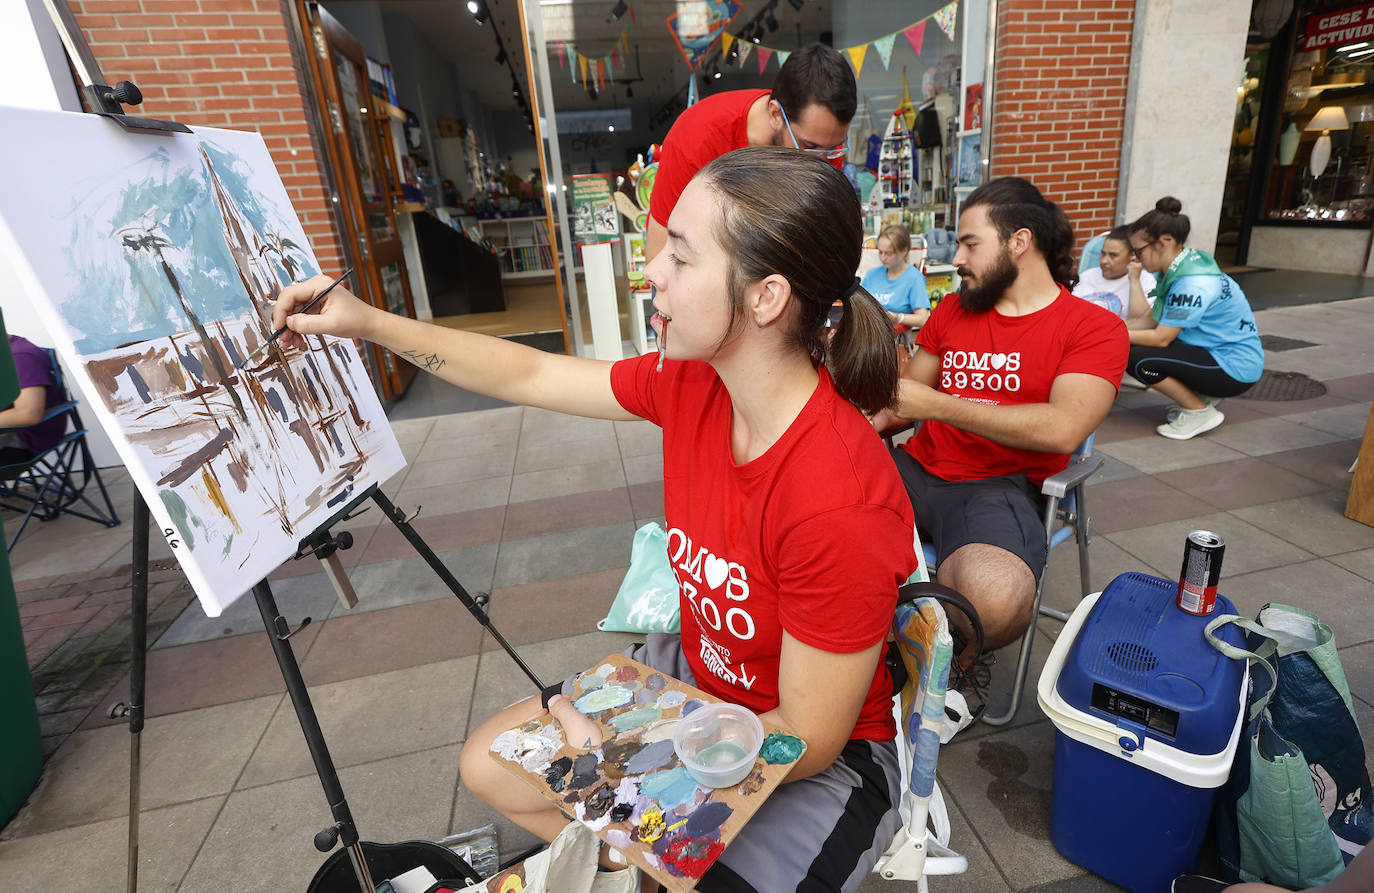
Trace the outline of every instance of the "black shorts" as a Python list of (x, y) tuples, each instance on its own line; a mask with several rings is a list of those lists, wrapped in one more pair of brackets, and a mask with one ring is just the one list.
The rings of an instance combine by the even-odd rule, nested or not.
[(904, 449), (898, 447), (891, 450), (912, 504), (922, 542), (931, 544), (936, 554), (936, 568), (954, 551), (970, 543), (989, 544), (1009, 551), (1021, 558), (1038, 579), (1047, 561), (1047, 544), (1043, 516), (1045, 504), (1042, 496), (1023, 474), (995, 477), (974, 481), (946, 481), (928, 472)]
[(1165, 378), (1174, 378), (1196, 393), (1221, 398), (1237, 396), (1253, 386), (1254, 382), (1241, 382), (1225, 372), (1210, 352), (1203, 348), (1187, 344), (1176, 339), (1166, 347), (1136, 345), (1130, 346), (1127, 372), (1149, 388)]

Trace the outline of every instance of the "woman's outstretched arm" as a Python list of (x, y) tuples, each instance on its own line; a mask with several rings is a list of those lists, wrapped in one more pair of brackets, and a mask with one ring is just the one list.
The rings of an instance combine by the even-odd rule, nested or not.
[(583, 416), (612, 419), (635, 419), (618, 404), (611, 387), (609, 362), (545, 352), (496, 337), (439, 326), (389, 313), (367, 304), (342, 287), (336, 287), (308, 314), (297, 312), (332, 281), (328, 276), (318, 276), (282, 290), (273, 312), (272, 328), (289, 327), (280, 340), (287, 344), (299, 343), (299, 335), (326, 334), (373, 341), (425, 370), (463, 388), (512, 403), (527, 405)]

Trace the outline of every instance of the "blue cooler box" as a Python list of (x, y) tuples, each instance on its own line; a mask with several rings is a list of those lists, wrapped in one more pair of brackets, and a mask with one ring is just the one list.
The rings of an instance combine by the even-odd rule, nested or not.
[[(1245, 664), (1222, 656), (1204, 637), (1204, 627), (1219, 614), (1235, 613), (1231, 603), (1219, 595), (1213, 615), (1195, 617), (1175, 605), (1177, 582), (1131, 572), (1115, 578), (1101, 594), (1083, 600), (1071, 616), (1049, 656), (1038, 685), (1038, 703), (1056, 725), (1051, 827), (1053, 845), (1069, 860), (1125, 888), (1142, 893), (1167, 893), (1174, 877), (1194, 871), (1207, 828), (1216, 789), (1227, 779), (1242, 725)], [(1221, 634), (1223, 639), (1243, 648), (1241, 632), (1229, 624)]]

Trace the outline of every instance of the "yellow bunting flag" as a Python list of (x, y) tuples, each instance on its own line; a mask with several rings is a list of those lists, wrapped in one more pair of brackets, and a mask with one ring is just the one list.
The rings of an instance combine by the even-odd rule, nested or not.
[(857, 46), (848, 48), (846, 51), (850, 57), (853, 66), (855, 70), (856, 78), (860, 74), (868, 47), (868, 44), (862, 44)]

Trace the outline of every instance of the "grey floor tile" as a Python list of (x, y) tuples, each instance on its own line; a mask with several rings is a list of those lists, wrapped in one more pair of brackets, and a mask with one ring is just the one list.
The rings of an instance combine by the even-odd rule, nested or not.
[(391, 428), (398, 442), (403, 445), (416, 444), (423, 444), (428, 437), (434, 425), (434, 418), (417, 418), (391, 422)]
[(545, 442), (559, 441), (565, 443), (585, 439), (594, 439), (609, 436), (614, 438), (614, 428), (611, 420), (586, 418), (542, 409), (526, 408), (521, 427), (522, 444), (527, 438)]
[(1333, 433), (1293, 422), (1283, 418), (1267, 418), (1232, 425), (1224, 424), (1207, 435), (1214, 443), (1222, 444), (1246, 455), (1257, 456), (1333, 442), (1344, 438)]
[(419, 462), (412, 466), (401, 489), (402, 493), (431, 489), (449, 484), (508, 476), (512, 473), (514, 464), (513, 450), (499, 448), (465, 455)]
[(608, 525), (502, 543), (496, 566), (494, 586), (504, 587), (628, 566), (634, 528), (630, 522)]
[[(469, 705), (479, 657), (474, 656), (311, 687), (309, 694), (335, 765), (340, 768), (462, 742), (467, 724)], [(293, 707), (285, 699), (273, 717), (236, 786), (240, 789), (313, 774), (314, 768)]]
[(1141, 438), (1104, 444), (1097, 451), (1113, 457), (1129, 466), (1147, 474), (1151, 474), (1204, 465), (1240, 458), (1245, 454), (1208, 439), (1209, 435), (1202, 435), (1186, 441), (1173, 441), (1157, 435), (1147, 438)]
[[(114, 538), (91, 543), (80, 551), (73, 551), (64, 547), (56, 535), (52, 542), (35, 544), (25, 532), (9, 556), (12, 578), (18, 581), (94, 569), (105, 564), (113, 559), (116, 563), (128, 563), (131, 552), (131, 534), (125, 534), (125, 525)], [(153, 538), (152, 543), (156, 543), (158, 538)], [(154, 550), (150, 542), (150, 553)]]
[[(126, 890), (124, 874), (127, 858), (128, 822), (121, 817), (35, 835), (0, 841), (0, 862), (4, 867), (4, 883), (7, 890), (50, 891), (80, 889), (89, 891)], [(220, 796), (143, 811), (140, 816), (138, 881), (140, 889), (174, 891), (201, 847), (225, 798)]]
[(487, 432), (464, 435), (454, 435), (428, 438), (418, 456), (418, 461), (426, 462), (447, 459), (458, 459), (479, 454), (503, 451), (513, 454), (519, 440), (518, 428), (511, 427)]
[(1235, 510), (1233, 514), (1313, 554), (1332, 555), (1374, 546), (1374, 528), (1343, 516), (1347, 494), (1342, 491), (1328, 491), (1319, 494)]
[(1110, 534), (1105, 538), (1148, 566), (1157, 568), (1166, 576), (1172, 576), (1174, 565), (1181, 566), (1185, 539), (1191, 531), (1201, 529), (1210, 530), (1220, 535), (1226, 544), (1222, 567), (1222, 579), (1268, 568), (1278, 567), (1312, 558), (1311, 553), (1286, 541), (1282, 537), (1237, 517), (1238, 512), (1209, 514)]
[(650, 422), (641, 420), (639, 421), (618, 421), (613, 423), (622, 458), (627, 457), (662, 452), (662, 428)]
[(543, 841), (505, 817), (495, 808), (480, 800), (465, 787), (460, 776), (454, 790), (451, 824), (448, 834), (456, 834), (490, 824), (495, 825), (500, 859), (503, 863), (537, 845), (543, 845)]
[(1334, 630), (1338, 646), (1374, 640), (1374, 617), (1368, 609), (1374, 589), (1368, 581), (1323, 559), (1318, 559), (1278, 567), (1229, 579), (1222, 587), (1222, 593), (1234, 603), (1239, 614), (1253, 618), (1264, 604), (1274, 602), (1301, 607), (1316, 614)]
[[(644, 640), (642, 636), (619, 633), (594, 632), (520, 646), (518, 653), (546, 685), (594, 666), (608, 655), (620, 653), (631, 643)], [(510, 657), (489, 637), (479, 663), (472, 703), (469, 733), (489, 717), (507, 706), (538, 693), (535, 686)]]
[(1360, 549), (1352, 552), (1328, 556), (1327, 560), (1368, 580), (1374, 581), (1374, 549)]
[[(165, 648), (222, 637), (262, 632), (264, 625), (255, 599), (250, 592), (227, 607), (219, 617), (208, 617), (198, 601), (189, 604), (156, 643), (154, 648)], [(273, 598), (285, 616), (292, 618), (311, 617), (317, 620), (327, 617), (338, 603), (334, 590), (323, 573), (311, 574), (273, 581), (271, 587)]]
[(620, 458), (618, 443), (613, 433), (565, 442), (549, 441), (541, 437), (529, 437), (522, 439), (519, 450), (515, 455), (514, 472), (519, 473), (540, 471), (596, 463), (607, 463)]
[[(150, 719), (141, 734), (142, 808), (151, 809), (229, 792), (262, 735), (282, 696), (275, 695)], [(74, 733), (52, 757), (27, 804), (6, 827), (6, 836), (28, 836), (128, 814), (130, 732), (126, 726), (112, 726)]]
[[(1333, 630), (1339, 650), (1338, 652), (1351, 694), (1367, 703), (1374, 702), (1374, 642), (1367, 642), (1349, 647), (1343, 647), (1341, 630)], [(1369, 738), (1369, 729), (1374, 727), (1361, 726), (1366, 729), (1365, 735)]]
[(429, 512), (463, 512), (505, 505), (510, 499), (512, 479), (509, 475), (415, 489), (404, 489), (391, 496), (392, 501), (404, 510), (413, 511), (415, 506), (429, 506)]
[[(358, 595), (358, 604), (349, 612), (336, 603), (331, 615), (336, 617), (454, 596), (423, 558), (415, 556), (362, 566), (350, 572), (350, 579)], [(438, 553), (438, 558), (469, 593), (491, 590), (498, 547), (496, 543)]]
[(1033, 893), (1116, 893), (1125, 889), (1097, 876), (1087, 872), (1076, 877), (1032, 888)]
[(1347, 405), (1283, 416), (1286, 420), (1333, 434), (1342, 440), (1362, 438), (1370, 415), (1370, 408), (1363, 404), (1349, 404)]
[[(1141, 476), (1143, 472), (1110, 455), (1100, 451), (1096, 452), (1103, 460), (1101, 467), (1088, 480), (1089, 484), (1101, 483)], [(1089, 489), (1087, 498), (1091, 499), (1091, 490)]]
[(630, 485), (663, 481), (663, 457), (661, 452), (626, 457), (623, 462), (626, 479)]
[(437, 417), (429, 434), (428, 441), (441, 442), (452, 438), (486, 434), (498, 431), (519, 431), (522, 421), (527, 410), (523, 407), (511, 406), (470, 412), (460, 412)]
[(1314, 480), (1331, 489), (1349, 490), (1352, 478), (1350, 467), (1358, 455), (1361, 441), (1357, 440), (1346, 440), (1318, 446), (1270, 454), (1263, 457), (1266, 463), (1281, 467)]
[(1083, 871), (1059, 855), (1050, 841), (1051, 782), (1055, 728), (1047, 721), (964, 741), (959, 738), (942, 748), (939, 760), (942, 787), (979, 834), (997, 868), (1014, 891), (1075, 877)]
[[(1077, 544), (1070, 540), (1051, 551), (1044, 582), (1042, 602), (1047, 607), (1070, 612), (1081, 599)], [(1105, 536), (1093, 536), (1088, 550), (1090, 570), (1089, 593), (1100, 591), (1112, 580), (1123, 572), (1138, 572), (1160, 576), (1161, 571), (1157, 565), (1149, 564), (1117, 545), (1112, 539)]]
[(512, 503), (592, 491), (611, 489), (626, 486), (625, 474), (619, 462), (603, 461), (517, 474), (512, 479), (509, 499)]
[(1325, 489), (1323, 485), (1309, 478), (1267, 462), (1263, 458), (1253, 457), (1159, 474), (1158, 480), (1201, 499), (1220, 509), (1232, 509), (1314, 494)]
[[(278, 893), (283, 890), (305, 890), (324, 858), (310, 845), (313, 834), (333, 821), (318, 779), (311, 776), (233, 792), (229, 797), (180, 888), (180, 893), (222, 893), (229, 878), (235, 893)], [(449, 824), (450, 798), (438, 793), (451, 790), (457, 775), (457, 746), (449, 746), (351, 767), (339, 771), (341, 785), (363, 839), (388, 842), (412, 839), (439, 840)]]

